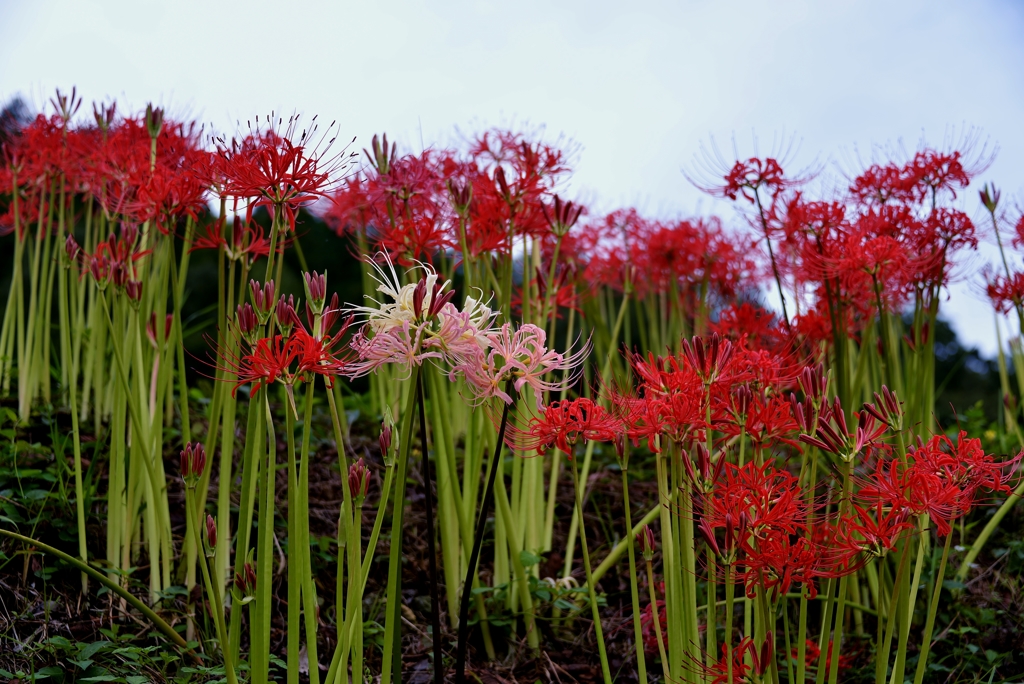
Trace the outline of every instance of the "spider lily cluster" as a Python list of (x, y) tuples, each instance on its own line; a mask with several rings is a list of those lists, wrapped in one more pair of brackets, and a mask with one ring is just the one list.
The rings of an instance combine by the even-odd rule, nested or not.
[[(169, 121), (159, 109), (119, 118), (113, 106), (94, 106), (94, 123), (77, 123), (78, 98), (57, 93), (52, 112), (27, 123), (4, 146), (2, 228), (14, 234), (14, 273), (0, 332), (0, 390), (15, 397), (24, 421), (41, 401), (67, 405), (72, 419), (80, 562), (90, 563), (79, 424), (91, 422), (107, 466), (105, 566), (123, 593), (145, 554), (151, 605), (158, 606), (179, 572), (189, 590), (199, 583), (207, 599), (189, 607), (188, 636), (222, 659), (226, 679), (271, 680), (278, 471), (287, 480), (286, 677), (297, 684), (306, 663), (311, 682), (394, 681), (403, 677), (405, 517), (412, 500), (426, 512), (432, 653), (435, 682), (520, 646), (530, 653), (592, 624), (604, 681), (616, 680), (605, 642), (600, 580), (619, 562), (628, 563), (633, 634), (627, 666), (641, 682), (838, 682), (851, 632), (874, 641), (875, 682), (903, 681), (915, 650), (914, 682), (924, 681), (953, 535), (977, 506), (999, 502), (999, 509), (975, 539), (962, 538), (961, 578), (1022, 490), (1014, 475), (1020, 457), (996, 458), (967, 432), (943, 433), (935, 419), (934, 335), (941, 298), (959, 254), (977, 245), (975, 224), (953, 202), (983, 166), (983, 155), (924, 148), (903, 163), (879, 162), (853, 178), (844, 197), (814, 200), (808, 173), (788, 177), (779, 159), (703, 160), (701, 187), (740, 206), (751, 230), (728, 230), (719, 219), (653, 220), (627, 209), (597, 217), (561, 196), (573, 155), (522, 134), (490, 130), (460, 149), (407, 154), (375, 136), (358, 169), (354, 154), (332, 147), (337, 127), (269, 117), (236, 139), (204, 138), (193, 124)], [(342, 480), (332, 606), (311, 558), (309, 497), (314, 405), (326, 401)], [(327, 275), (303, 268), (303, 293), (283, 292), (285, 254), (305, 263), (296, 222), (303, 206), (316, 211), (360, 253), (364, 302), (344, 303), (328, 289)], [(182, 313), (190, 260), (196, 250), (214, 250), (219, 275), (208, 365), (186, 359)], [(595, 468), (618, 470), (625, 518), (596, 565), (588, 544), (584, 493)], [(344, 401), (356, 381), (370, 385), (364, 406), (381, 419), (379, 458), (354, 458)], [(987, 276), (995, 308), (1024, 320), (1024, 294), (1003, 250), (1004, 274)], [(187, 533), (173, 535), (167, 451), (178, 452)], [(1004, 450), (1023, 442), (1018, 404), (1004, 363)], [(216, 380), (206, 406), (190, 405), (189, 365)], [(774, 281), (782, 297), (781, 317), (749, 301), (764, 281)], [(1002, 250), (1000, 194), (987, 185), (980, 196)], [(629, 505), (639, 477), (653, 479), (658, 499), (639, 512)], [(380, 603), (364, 602), (370, 575), (384, 568)], [(563, 510), (557, 495), (570, 470), (573, 505)], [(540, 577), (543, 555), (563, 560), (552, 577)], [(418, 453), (421, 496), (406, 498)], [(388, 561), (377, 551), (384, 532)]]

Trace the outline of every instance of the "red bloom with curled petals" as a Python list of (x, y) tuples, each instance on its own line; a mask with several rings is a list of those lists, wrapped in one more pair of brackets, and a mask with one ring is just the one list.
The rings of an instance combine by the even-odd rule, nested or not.
[(542, 416), (532, 418), (524, 432), (531, 446), (543, 452), (554, 446), (572, 458), (574, 445), (582, 438), (584, 442), (591, 440), (610, 442), (623, 432), (623, 426), (620, 420), (606, 411), (603, 407), (586, 398), (579, 398), (572, 400), (554, 401), (544, 408)]

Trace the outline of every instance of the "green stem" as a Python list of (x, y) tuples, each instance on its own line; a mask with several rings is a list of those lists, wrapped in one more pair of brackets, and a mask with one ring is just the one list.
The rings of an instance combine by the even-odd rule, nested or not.
[(634, 546), (634, 538), (629, 499), (628, 482), (628, 471), (626, 467), (621, 467), (621, 474), (623, 493), (623, 501), (626, 523), (626, 539), (628, 554), (634, 629), (634, 643), (637, 659), (639, 679), (641, 684), (646, 684), (647, 678), (639, 603), (638, 582)]
[(943, 583), (950, 546), (953, 535), (951, 531), (947, 534), (938, 570), (935, 575), (933, 594), (929, 605), (925, 628), (921, 642), (921, 649), (915, 674), (914, 684), (922, 684), (927, 665), (930, 649), (933, 630)]
[[(580, 542), (587, 582), (588, 594), (591, 607), (602, 670), (603, 677), (605, 684), (611, 684), (612, 680), (603, 635), (599, 611), (586, 538), (585, 525), (579, 525)], [(577, 517), (582, 521), (582, 494), (576, 460), (570, 456), (571, 469), (573, 477)]]
[[(401, 682), (401, 584), (403, 516), (409, 452), (417, 393), (412, 388), (407, 394), (400, 435), (400, 449), (392, 524), (386, 597), (386, 614), (381, 684), (391, 684), (394, 673), (395, 681)], [(416, 388), (421, 367), (415, 366), (412, 370), (410, 379), (412, 383), (411, 387)]]
[(669, 663), (665, 647), (665, 643), (661, 628), (661, 622), (657, 605), (657, 600), (652, 563), (649, 559), (646, 564), (649, 598), (652, 611), (652, 615), (663, 672), (664, 677), (668, 682), (669, 676)]

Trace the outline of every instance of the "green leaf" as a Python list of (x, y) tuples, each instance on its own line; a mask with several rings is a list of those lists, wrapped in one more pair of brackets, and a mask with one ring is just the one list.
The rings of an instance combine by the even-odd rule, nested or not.
[(943, 587), (946, 589), (951, 591), (964, 589), (966, 586), (963, 582), (953, 579), (955, 580), (947, 580), (943, 581)]
[(538, 564), (542, 558), (526, 550), (520, 551), (520, 560), (525, 569)]
[(560, 610), (564, 612), (569, 612), (577, 610), (578, 608), (575, 604), (565, 599), (559, 599), (554, 602), (554, 606)]

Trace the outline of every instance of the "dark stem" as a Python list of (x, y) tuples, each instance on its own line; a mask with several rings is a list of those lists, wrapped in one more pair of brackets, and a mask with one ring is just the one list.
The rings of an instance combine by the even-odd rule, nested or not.
[(469, 621), (469, 613), (473, 582), (481, 549), (488, 514), (499, 464), (510, 408), (514, 404), (516, 396), (513, 380), (509, 379), (506, 385), (506, 392), (512, 399), (512, 404), (505, 403), (498, 435), (477, 523), (474, 540), (460, 601), (455, 679), (456, 684), (463, 684), (468, 643)]
[(779, 289), (782, 311), (787, 331), (790, 331), (790, 321), (788, 315), (785, 295), (773, 249), (769, 233), (769, 229), (760, 198), (759, 193), (755, 188), (755, 193), (756, 203), (769, 254), (775, 281)]
[(434, 507), (429, 464), (427, 434), (425, 415), (423, 382), (421, 373), (417, 380), (417, 390), (419, 394), (419, 416), (426, 515), (428, 550), (428, 567), (430, 581), (434, 660), (434, 684), (442, 684), (444, 680), (441, 625), (439, 607), (439, 587), (435, 540)]

